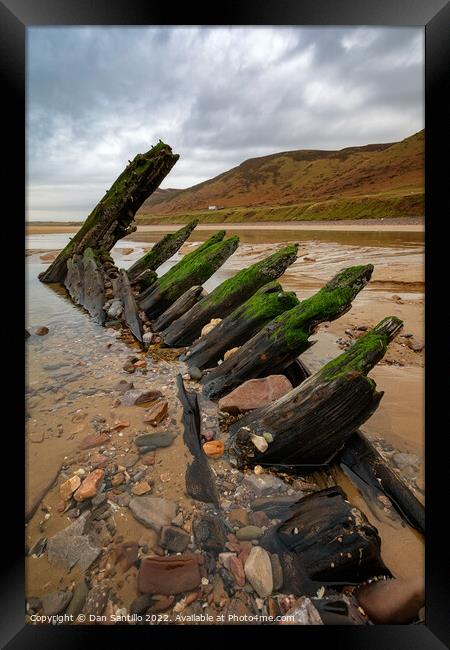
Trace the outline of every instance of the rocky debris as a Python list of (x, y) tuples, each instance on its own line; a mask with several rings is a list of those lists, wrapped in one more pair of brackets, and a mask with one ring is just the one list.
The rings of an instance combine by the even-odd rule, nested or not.
[(250, 488), (254, 494), (260, 497), (267, 496), (276, 493), (287, 491), (289, 487), (284, 481), (270, 473), (265, 473), (261, 475), (256, 475), (253, 473), (247, 473), (244, 477), (244, 484)]
[(187, 555), (167, 556), (163, 557), (155, 556), (146, 557), (142, 559), (138, 576), (138, 588), (141, 593), (149, 593), (167, 595), (171, 595), (193, 590), (199, 586), (202, 578), (201, 572), (202, 556), (195, 554), (185, 554)]
[(72, 598), (68, 607), (66, 611), (66, 614), (76, 617), (82, 610), (86, 600), (89, 590), (84, 580), (75, 585)]
[(155, 336), (154, 332), (148, 331), (144, 333), (142, 338), (144, 343), (148, 345), (150, 345), (152, 342)]
[(136, 362), (133, 364), (135, 368), (145, 368), (147, 367), (147, 363), (145, 359), (140, 359), (140, 360)]
[(219, 400), (219, 409), (231, 415), (237, 415), (258, 408), (265, 406), (269, 403), (275, 401), (291, 391), (293, 387), (290, 381), (283, 375), (272, 375), (258, 379), (251, 379), (245, 382), (232, 391), (227, 395)]
[(110, 480), (111, 484), (113, 487), (117, 487), (121, 485), (126, 482), (125, 474), (122, 472), (117, 472)]
[[(225, 621), (230, 625), (242, 625), (242, 621), (247, 619), (255, 613), (249, 609), (242, 599), (242, 596), (236, 596), (231, 599), (227, 604), (224, 609)], [(255, 624), (250, 618), (248, 624)]]
[(121, 399), (121, 404), (124, 406), (130, 406), (146, 404), (153, 402), (158, 399), (162, 397), (162, 393), (158, 390), (150, 390), (146, 391), (134, 389), (125, 392)]
[(132, 360), (127, 360), (123, 366), (123, 369), (124, 371), (129, 373), (130, 374), (134, 373), (136, 370), (134, 363)]
[(176, 436), (177, 435), (169, 432), (162, 432), (160, 433), (154, 433), (144, 434), (136, 438), (134, 442), (138, 448), (140, 454), (145, 453), (153, 451), (158, 448), (166, 447), (171, 445)]
[(149, 451), (151, 452), (147, 452), (141, 457), (140, 462), (144, 465), (148, 466), (152, 466), (155, 464), (156, 456), (155, 451)]
[(118, 319), (122, 315), (123, 309), (123, 305), (121, 301), (117, 299), (113, 299), (115, 300), (108, 301), (103, 305), (103, 310), (106, 311), (108, 317), (112, 319)]
[(83, 481), (80, 486), (73, 495), (76, 502), (80, 502), (91, 498), (95, 496), (97, 492), (105, 474), (105, 471), (101, 469), (96, 469), (87, 476)]
[(116, 386), (115, 385), (115, 390), (121, 394), (123, 394), (128, 391), (133, 390), (134, 386), (133, 382), (129, 382), (125, 380), (120, 380)]
[(189, 377), (193, 380), (197, 381), (201, 380), (203, 376), (203, 372), (197, 367), (193, 366), (188, 369), (188, 371)]
[(258, 510), (260, 511), (250, 512), (249, 517), (250, 523), (255, 526), (262, 527), (266, 527), (270, 524), (270, 520), (266, 513), (262, 510)]
[(222, 320), (223, 319), (218, 318), (214, 318), (202, 328), (200, 336), (203, 337), (205, 336), (215, 328)]
[(89, 617), (90, 615), (99, 616), (103, 615), (108, 601), (111, 589), (100, 584), (90, 590), (82, 611)]
[(249, 522), (249, 518), (248, 513), (244, 508), (234, 508), (228, 513), (228, 517), (229, 521), (233, 524), (237, 524), (240, 526), (247, 526)]
[(93, 434), (89, 435), (82, 440), (79, 446), (80, 449), (84, 450), (93, 448), (110, 442), (110, 436), (106, 433), (100, 433), (98, 434)]
[(152, 485), (150, 485), (148, 481), (140, 481), (134, 485), (131, 490), (132, 494), (136, 496), (140, 496), (146, 494), (148, 494), (152, 489)]
[(393, 455), (392, 459), (396, 466), (400, 469), (404, 469), (408, 467), (413, 467), (414, 469), (418, 468), (420, 462), (418, 457), (416, 454), (399, 452)]
[(39, 336), (43, 336), (49, 333), (49, 328), (45, 326), (40, 326), (35, 329), (35, 334)]
[(177, 508), (176, 504), (164, 498), (145, 496), (132, 498), (128, 506), (136, 519), (145, 526), (159, 532), (162, 527), (170, 524), (176, 514)]
[(157, 426), (168, 414), (168, 404), (167, 400), (158, 400), (146, 413), (144, 418), (144, 422), (151, 424), (153, 426)]
[(278, 591), (282, 589), (283, 583), (283, 572), (281, 564), (278, 556), (275, 552), (270, 555), (271, 567), (272, 565), (273, 587), (274, 591)]
[(159, 545), (163, 548), (174, 553), (181, 553), (186, 550), (190, 540), (190, 535), (180, 528), (171, 525), (169, 526), (163, 526), (160, 532)]
[(70, 524), (63, 530), (56, 534), (47, 541), (47, 557), (51, 566), (60, 566), (68, 571), (77, 564), (84, 571), (88, 569), (101, 552), (101, 548), (97, 547), (89, 538), (85, 531), (87, 527), (87, 518), (88, 514), (87, 512), (80, 515), (77, 520)]
[(132, 451), (130, 452), (129, 452), (124, 456), (120, 458), (120, 464), (126, 468), (127, 469), (131, 468), (132, 467), (136, 464), (139, 459), (139, 458), (138, 454)]
[(248, 525), (237, 530), (236, 535), (237, 539), (241, 541), (249, 541), (259, 539), (263, 534), (263, 530), (256, 526)]
[(79, 476), (75, 475), (70, 478), (60, 485), (59, 492), (60, 496), (63, 501), (67, 501), (71, 498), (73, 493), (79, 488), (81, 484), (81, 480)]
[(322, 625), (323, 623), (319, 613), (310, 598), (303, 596), (297, 600), (295, 606), (288, 610), (285, 615), (286, 616), (289, 624), (304, 625)]
[(211, 440), (204, 443), (202, 447), (205, 454), (212, 458), (220, 458), (224, 453), (224, 445), (223, 441), (219, 440)]
[(195, 541), (198, 547), (203, 550), (218, 554), (224, 550), (226, 542), (226, 532), (225, 527), (221, 519), (217, 516), (206, 514), (195, 519), (193, 523), (193, 532)]
[(261, 598), (269, 596), (273, 590), (273, 580), (271, 560), (269, 554), (262, 548), (258, 546), (252, 547), (252, 549), (245, 563), (244, 569), (246, 577), (252, 586)]
[(50, 616), (59, 614), (64, 611), (72, 598), (72, 593), (67, 591), (58, 590), (44, 595), (42, 598), (42, 608), (45, 615)]

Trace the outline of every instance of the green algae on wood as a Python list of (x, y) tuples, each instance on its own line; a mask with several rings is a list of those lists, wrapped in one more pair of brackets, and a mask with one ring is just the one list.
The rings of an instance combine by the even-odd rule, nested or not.
[(370, 279), (374, 268), (370, 264), (350, 267), (342, 270), (327, 283), (321, 290), (292, 309), (281, 314), (266, 325), (241, 347), (235, 354), (209, 373), (203, 380), (205, 395), (211, 398), (233, 389), (245, 380), (281, 372), (310, 346), (309, 339), (316, 326), (322, 322), (334, 320), (350, 309), (352, 301)]
[(229, 314), (240, 304), (252, 296), (256, 291), (269, 282), (281, 276), (290, 265), (295, 261), (297, 256), (298, 244), (290, 244), (260, 261), (242, 270), (223, 282), (206, 297), (195, 305), (184, 315), (162, 332), (165, 344), (169, 346), (178, 346), (189, 345), (200, 335), (202, 327), (208, 323), (212, 318), (224, 318)]
[[(402, 321), (395, 317), (389, 317), (384, 319), (374, 328), (359, 339), (348, 349), (280, 399), (245, 416), (230, 428), (230, 451), (239, 464), (287, 464), (313, 465), (328, 464), (349, 438), (375, 411), (383, 395), (377, 391), (375, 382), (366, 375), (384, 355), (388, 345), (402, 328)], [(251, 441), (252, 435), (261, 435), (269, 432), (272, 439), (266, 452), (260, 453)]]
[(78, 232), (45, 271), (38, 276), (42, 282), (63, 282), (67, 272), (67, 261), (73, 254), (82, 254), (86, 248), (111, 250), (117, 241), (136, 230), (136, 226), (132, 225), (135, 214), (149, 195), (158, 188), (160, 184), (179, 158), (178, 154), (173, 154), (171, 147), (161, 141), (144, 154), (137, 154), (109, 189), (88, 217)]
[(195, 219), (190, 222), (174, 233), (169, 233), (155, 243), (153, 247), (131, 266), (127, 271), (127, 273), (131, 281), (136, 280), (144, 271), (149, 270), (154, 271), (177, 252), (188, 238), (199, 222)]
[(139, 305), (146, 313), (149, 318), (157, 318), (185, 292), (192, 286), (201, 285), (212, 276), (215, 272), (238, 247), (239, 239), (236, 235), (208, 246), (203, 245), (182, 260), (166, 274), (157, 280), (144, 294), (139, 297)]
[(268, 322), (272, 320), (277, 316), (299, 304), (299, 300), (294, 292), (285, 292), (276, 280), (265, 285), (244, 303), (238, 307), (207, 334), (196, 341), (191, 347), (186, 356), (186, 360), (189, 366), (195, 366), (199, 368), (210, 367), (222, 357), (226, 351), (242, 344)]

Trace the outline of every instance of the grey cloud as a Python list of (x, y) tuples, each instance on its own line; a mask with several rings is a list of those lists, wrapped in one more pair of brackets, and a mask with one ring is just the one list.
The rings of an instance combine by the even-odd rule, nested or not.
[(161, 187), (186, 187), (218, 174), (248, 158), (289, 149), (312, 148), (332, 149), (375, 142), (399, 140), (423, 127), (423, 30), (419, 28), (183, 28), (32, 28), (28, 30), (27, 142), (28, 180), (28, 218), (83, 218), (119, 174), (127, 160), (163, 138), (182, 156)]

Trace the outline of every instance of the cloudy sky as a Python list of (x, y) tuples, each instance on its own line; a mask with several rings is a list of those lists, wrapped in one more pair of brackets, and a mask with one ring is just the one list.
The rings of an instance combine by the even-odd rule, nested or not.
[(250, 158), (280, 151), (308, 148), (334, 149), (370, 143), (397, 141), (423, 128), (424, 37), (422, 28), (288, 28), (196, 28), (186, 27), (112, 28), (108, 27), (36, 28), (28, 29), (27, 130), (27, 218), (33, 220), (84, 219), (134, 154), (147, 150), (161, 138), (182, 156), (160, 187), (185, 188), (212, 177)]

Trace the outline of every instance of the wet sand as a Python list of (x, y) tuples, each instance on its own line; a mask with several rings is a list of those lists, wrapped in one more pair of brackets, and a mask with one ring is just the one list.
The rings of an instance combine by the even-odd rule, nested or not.
[[(410, 232), (424, 232), (424, 221), (420, 219), (409, 219), (372, 220), (368, 219), (360, 220), (332, 221), (289, 222), (233, 223), (229, 222), (217, 223), (199, 223), (199, 229), (210, 231), (221, 229), (244, 230), (309, 230), (361, 231)], [(73, 232), (77, 232), (80, 226), (68, 226), (63, 224), (35, 225), (31, 222), (26, 225), (26, 234), (43, 234)], [(154, 224), (150, 225), (139, 225), (136, 232), (128, 238), (135, 238), (141, 233), (164, 232), (172, 232), (178, 230), (181, 224)]]

